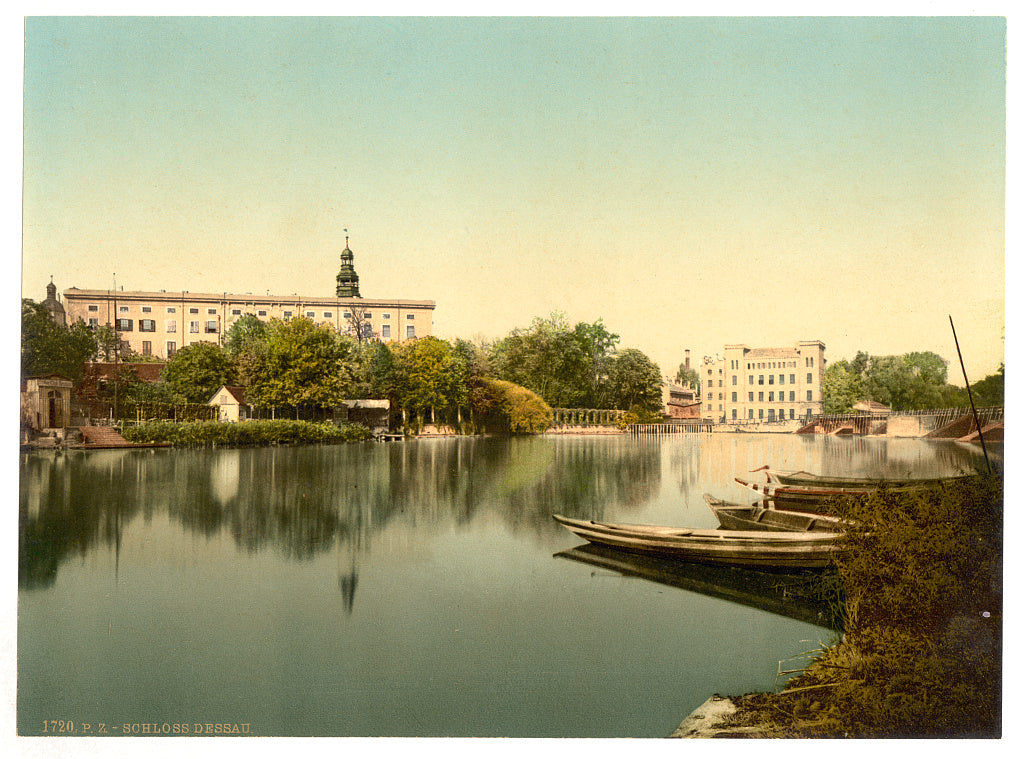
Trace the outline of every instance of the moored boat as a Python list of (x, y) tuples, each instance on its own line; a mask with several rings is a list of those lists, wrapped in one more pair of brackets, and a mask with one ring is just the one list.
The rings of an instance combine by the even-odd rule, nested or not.
[(803, 471), (785, 471), (773, 470), (767, 465), (751, 471), (755, 472), (764, 471), (769, 484), (774, 483), (789, 486), (811, 487), (837, 489), (846, 489), (850, 488), (872, 490), (884, 487), (890, 489), (922, 488), (971, 479), (976, 475), (966, 475), (947, 477), (903, 478), (869, 477), (852, 477), (816, 474)]
[(764, 499), (772, 500), (778, 507), (820, 513), (831, 499), (851, 496), (856, 497), (867, 495), (875, 491), (877, 487), (810, 487), (755, 483), (735, 477), (737, 483), (762, 495)]
[(573, 519), (553, 514), (557, 522), (588, 542), (636, 552), (657, 554), (687, 561), (775, 569), (821, 568), (829, 565), (837, 549), (836, 541), (842, 534), (838, 532), (780, 532), (687, 528), (653, 525), (619, 524)]
[(746, 505), (731, 503), (705, 493), (705, 500), (723, 528), (730, 530), (756, 530), (780, 532), (842, 532), (846, 527), (846, 523), (837, 517), (800, 511), (769, 508), (760, 503), (755, 503)]

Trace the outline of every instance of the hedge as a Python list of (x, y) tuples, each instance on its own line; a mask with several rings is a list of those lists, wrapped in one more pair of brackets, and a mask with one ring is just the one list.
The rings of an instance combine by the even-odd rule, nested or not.
[(180, 447), (223, 446), (251, 446), (300, 444), (305, 443), (337, 443), (367, 440), (372, 438), (372, 433), (366, 428), (357, 424), (314, 423), (292, 420), (249, 420), (236, 422), (200, 421), (183, 423), (164, 421), (155, 421), (133, 426), (126, 426), (122, 434), (129, 442), (150, 443), (168, 443)]

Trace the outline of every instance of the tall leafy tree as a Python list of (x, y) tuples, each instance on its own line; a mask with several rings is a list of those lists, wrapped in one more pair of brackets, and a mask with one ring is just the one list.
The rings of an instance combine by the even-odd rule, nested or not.
[(693, 388), (699, 392), (700, 386), (700, 382), (699, 373), (693, 368), (687, 366), (685, 362), (680, 364), (675, 377), (675, 383)]
[(21, 371), (23, 377), (41, 376), (48, 374), (59, 374), (77, 383), (81, 381), (84, 371), (84, 363), (97, 352), (97, 342), (94, 333), (80, 319), (69, 327), (56, 324), (45, 307), (29, 299), (22, 300), (21, 349)]
[(307, 406), (330, 407), (337, 405), (355, 388), (354, 355), (353, 342), (337, 334), (328, 324), (316, 324), (309, 318), (297, 318), (286, 321), (272, 319), (268, 325), (267, 354), (248, 387), (247, 396), (252, 404), (258, 406)]
[(431, 335), (394, 346), (393, 353), (395, 364), (392, 376), (397, 396), (402, 407), (415, 413), (422, 414), (428, 410), (435, 410), (453, 408), (463, 404), (465, 397), (465, 387), (461, 369), (451, 345), (447, 342)]
[(516, 329), (492, 347), (490, 357), (495, 376), (535, 391), (552, 407), (599, 407), (607, 404), (606, 383), (610, 367), (609, 356), (619, 337), (607, 331), (600, 319), (592, 324), (580, 323), (570, 328), (563, 314), (555, 313), (546, 319), (536, 318), (529, 329)]
[(824, 403), (824, 412), (828, 414), (842, 414), (853, 413), (855, 404), (863, 398), (863, 389), (860, 375), (849, 361), (844, 359), (829, 364), (825, 370), (822, 387)]
[(231, 359), (234, 380), (247, 388), (256, 382), (267, 361), (269, 353), (269, 330), (268, 325), (253, 314), (245, 314), (232, 325), (225, 335), (224, 347)]
[(630, 348), (617, 353), (612, 363), (609, 381), (614, 407), (625, 410), (636, 408), (651, 412), (659, 410), (662, 406), (662, 379), (659, 367), (641, 351)]
[(184, 397), (189, 403), (207, 403), (221, 385), (228, 384), (231, 371), (231, 361), (227, 353), (218, 345), (207, 342), (200, 342), (185, 346), (178, 350), (162, 370), (162, 377), (174, 394)]

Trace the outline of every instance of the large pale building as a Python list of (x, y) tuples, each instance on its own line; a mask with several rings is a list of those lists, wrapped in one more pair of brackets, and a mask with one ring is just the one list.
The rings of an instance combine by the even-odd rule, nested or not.
[(319, 324), (328, 324), (341, 333), (350, 333), (357, 328), (364, 337), (385, 342), (407, 340), (431, 335), (435, 301), (363, 298), (359, 296), (358, 278), (352, 265), (353, 257), (346, 242), (334, 297), (240, 293), (194, 293), (186, 291), (141, 291), (68, 289), (63, 292), (63, 306), (69, 324), (81, 319), (93, 328), (109, 324), (116, 329), (120, 338), (136, 353), (167, 359), (184, 346), (199, 342), (221, 343), (233, 324), (244, 315), (251, 314), (264, 321), (305, 317)]
[(804, 419), (823, 412), (822, 386), (825, 368), (825, 343), (815, 341), (799, 341), (794, 347), (776, 348), (754, 348), (741, 344), (724, 346), (724, 356), (714, 359), (706, 358), (699, 371), (702, 387), (703, 415), (724, 422), (765, 422)]

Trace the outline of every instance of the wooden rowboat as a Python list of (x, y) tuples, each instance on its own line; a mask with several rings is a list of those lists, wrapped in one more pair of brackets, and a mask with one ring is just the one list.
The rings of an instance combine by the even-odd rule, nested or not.
[(771, 500), (779, 507), (785, 509), (808, 511), (814, 513), (820, 513), (830, 499), (845, 497), (855, 497), (864, 496), (876, 491), (878, 487), (810, 487), (755, 483), (735, 477), (737, 483), (762, 495), (764, 499)]
[(652, 525), (618, 524), (573, 519), (553, 514), (554, 519), (573, 533), (589, 542), (635, 552), (656, 554), (693, 562), (776, 569), (819, 568), (828, 566), (837, 549), (836, 542), (842, 533), (808, 532), (778, 532), (683, 528)]
[(758, 530), (780, 532), (842, 532), (846, 527), (845, 523), (839, 518), (827, 515), (765, 507), (761, 502), (747, 505), (729, 503), (705, 493), (704, 497), (709, 507), (716, 516), (723, 529), (734, 530)]
[(773, 470), (767, 465), (751, 471), (755, 472), (764, 471), (769, 484), (774, 483), (789, 486), (842, 489), (850, 488), (872, 490), (884, 487), (888, 489), (919, 489), (973, 478), (975, 475), (944, 477), (914, 478), (854, 477), (815, 474), (804, 471), (783, 471)]

